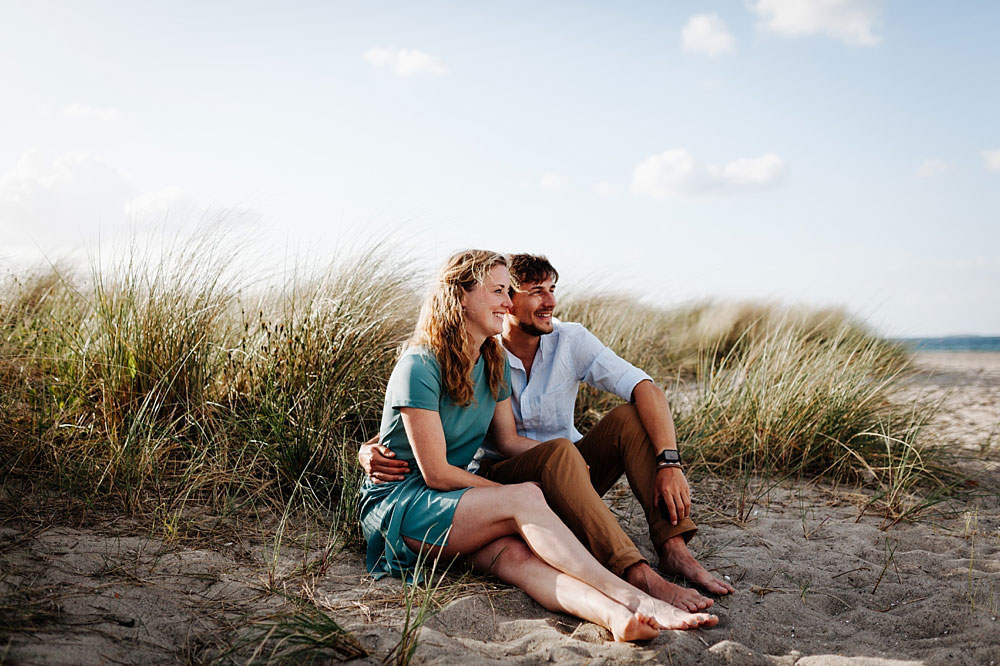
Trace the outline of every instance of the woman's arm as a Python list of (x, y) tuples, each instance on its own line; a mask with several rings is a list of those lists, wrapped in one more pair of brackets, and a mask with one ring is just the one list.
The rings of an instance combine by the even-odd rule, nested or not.
[(445, 491), (471, 487), (492, 487), (500, 484), (470, 473), (463, 469), (449, 464), (446, 455), (446, 442), (439, 413), (435, 411), (404, 406), (400, 411), (404, 427), (419, 469), (427, 486), (433, 489)]
[(494, 416), (490, 426), (490, 436), (499, 451), (508, 456), (513, 456), (535, 447), (539, 442), (518, 435), (509, 397), (497, 403), (494, 412)]

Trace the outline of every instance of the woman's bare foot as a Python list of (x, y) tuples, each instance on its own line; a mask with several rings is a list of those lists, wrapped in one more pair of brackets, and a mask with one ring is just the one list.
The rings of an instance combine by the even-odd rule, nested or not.
[(697, 627), (709, 628), (718, 623), (718, 617), (714, 615), (705, 613), (691, 613), (678, 609), (667, 603), (646, 595), (642, 595), (636, 612), (641, 615), (651, 616), (662, 629), (689, 629)]
[(693, 612), (704, 610), (713, 605), (714, 601), (701, 595), (697, 591), (679, 586), (665, 580), (644, 561), (631, 566), (623, 573), (627, 582), (649, 595), (666, 602), (682, 610)]
[(652, 617), (632, 612), (621, 605), (622, 612), (617, 614), (611, 621), (609, 627), (616, 642), (628, 642), (640, 640), (650, 640), (656, 637), (661, 632), (657, 623)]
[(660, 549), (660, 561), (658, 567), (664, 573), (678, 575), (712, 593), (722, 595), (733, 593), (736, 589), (727, 582), (712, 575), (699, 563), (695, 559), (688, 549), (682, 536), (676, 536), (666, 541)]

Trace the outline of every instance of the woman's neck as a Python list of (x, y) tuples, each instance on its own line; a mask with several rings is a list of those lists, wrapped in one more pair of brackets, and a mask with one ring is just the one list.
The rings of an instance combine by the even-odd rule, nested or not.
[(477, 363), (481, 354), (481, 347), (485, 341), (485, 337), (474, 336), (469, 333), (468, 337), (471, 353), (471, 360), (473, 364)]

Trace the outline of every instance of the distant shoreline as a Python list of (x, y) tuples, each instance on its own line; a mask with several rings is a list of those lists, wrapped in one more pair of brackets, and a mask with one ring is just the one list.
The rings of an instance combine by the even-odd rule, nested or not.
[(943, 337), (913, 338), (897, 338), (896, 341), (908, 347), (911, 351), (920, 352), (1000, 352), (1000, 336), (945, 336)]

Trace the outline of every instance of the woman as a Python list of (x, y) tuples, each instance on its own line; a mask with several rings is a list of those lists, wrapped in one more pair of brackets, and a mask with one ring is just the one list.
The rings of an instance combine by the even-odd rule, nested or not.
[(366, 479), (361, 492), (361, 522), (368, 543), (367, 567), (375, 575), (411, 576), (421, 549), (443, 557), (468, 556), (474, 566), (522, 589), (549, 610), (573, 614), (609, 629), (617, 641), (653, 639), (661, 628), (679, 629), (716, 624), (716, 616), (682, 611), (639, 591), (601, 566), (548, 507), (537, 484), (500, 485), (465, 470), (489, 430), (499, 449), (512, 455), (537, 443), (517, 436), (510, 404), (509, 367), (498, 339), (509, 303), (507, 264), (502, 255), (474, 249), (453, 255), (445, 264), (423, 306), (414, 334), (389, 379), (379, 440), (401, 459), (416, 463), (420, 472), (399, 481), (374, 485)]

